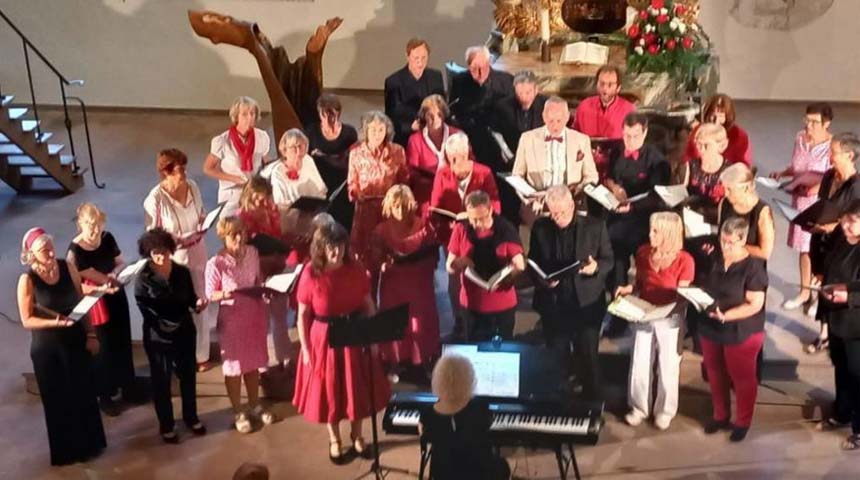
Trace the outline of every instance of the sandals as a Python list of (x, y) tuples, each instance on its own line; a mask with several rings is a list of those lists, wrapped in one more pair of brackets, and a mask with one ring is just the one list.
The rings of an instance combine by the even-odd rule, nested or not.
[(272, 425), (275, 421), (275, 416), (269, 411), (265, 409), (260, 405), (258, 405), (252, 410), (251, 414), (259, 419), (265, 425)]
[(329, 441), (329, 459), (332, 464), (337, 465), (345, 465), (348, 461), (347, 455), (344, 454), (341, 448), (340, 441)]
[(236, 415), (234, 425), (237, 431), (244, 434), (250, 433), (252, 430), (252, 426), (247, 414), (243, 412)]
[(849, 451), (856, 450), (860, 449), (860, 434), (851, 434), (842, 442), (841, 446), (842, 450)]
[(353, 443), (352, 449), (355, 453), (355, 454), (364, 459), (370, 459), (374, 458), (373, 448), (367, 446), (363, 438), (360, 436), (352, 439)]
[(813, 343), (807, 345), (804, 349), (805, 353), (810, 354), (814, 354), (819, 353), (829, 348), (829, 338), (825, 338), (817, 337)]

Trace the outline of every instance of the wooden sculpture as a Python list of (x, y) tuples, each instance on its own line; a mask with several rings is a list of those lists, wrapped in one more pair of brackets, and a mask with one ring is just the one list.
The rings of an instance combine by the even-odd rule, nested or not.
[(301, 128), (317, 121), (316, 102), (322, 90), (323, 81), (322, 58), (329, 37), (342, 23), (342, 17), (331, 18), (317, 28), (306, 44), (306, 54), (291, 62), (283, 47), (273, 47), (256, 23), (239, 20), (231, 16), (209, 11), (196, 11), (188, 10), (190, 26), (198, 36), (209, 39), (214, 44), (225, 43), (248, 50), (256, 61), (270, 100), (276, 143), (289, 128)]

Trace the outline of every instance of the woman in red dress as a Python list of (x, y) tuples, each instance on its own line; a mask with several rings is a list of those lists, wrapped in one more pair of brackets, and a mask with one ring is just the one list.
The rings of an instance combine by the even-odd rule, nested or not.
[[(390, 393), (390, 388), (377, 355), (373, 354), (369, 366), (359, 347), (330, 347), (328, 341), (329, 322), (352, 313), (374, 314), (375, 307), (370, 295), (369, 278), (363, 266), (350, 257), (348, 243), (348, 234), (342, 226), (336, 223), (322, 225), (315, 230), (311, 246), (311, 258), (308, 268), (304, 269), (298, 285), (298, 329), (302, 359), (298, 366), (293, 404), (308, 421), (327, 424), (330, 444), (329, 458), (334, 464), (343, 464), (346, 457), (342, 452), (339, 422), (344, 419), (350, 420), (352, 447), (358, 455), (367, 458), (372, 454), (362, 438), (362, 421), (372, 413), (386, 407)], [(370, 405), (367, 389), (372, 387), (375, 405)], [(371, 385), (368, 366), (377, 372)]]
[(439, 352), (439, 323), (434, 291), (434, 273), (439, 257), (438, 241), (431, 225), (418, 214), (418, 207), (410, 188), (404, 185), (395, 185), (387, 193), (383, 201), (383, 222), (377, 226), (374, 232), (374, 264), (381, 273), (379, 297), (380, 309), (387, 309), (407, 302), (410, 312), (410, 323), (402, 340), (387, 345), (382, 350), (383, 359), (395, 364), (428, 365)]
[(351, 248), (358, 259), (365, 263), (369, 260), (371, 236), (375, 228), (382, 220), (382, 199), (390, 187), (398, 183), (407, 183), (409, 176), (406, 164), (404, 148), (392, 142), (394, 131), (391, 121), (385, 114), (379, 111), (371, 111), (363, 115), (359, 135), (359, 144), (350, 152), (347, 182), (347, 186), (350, 200), (355, 202), (355, 211), (351, 233)]

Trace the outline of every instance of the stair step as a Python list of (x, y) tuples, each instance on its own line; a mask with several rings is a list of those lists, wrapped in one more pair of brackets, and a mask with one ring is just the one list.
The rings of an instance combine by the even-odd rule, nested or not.
[(4, 107), (11, 102), (14, 98), (14, 96), (10, 95), (6, 95), (8, 96), (0, 96), (0, 106)]
[(17, 146), (13, 144), (0, 144), (0, 155), (20, 154), (24, 152)]
[(7, 143), (9, 143), (9, 141), (8, 137), (7, 137), (1, 133), (0, 134), (0, 144)]
[(19, 168), (19, 172), (22, 177), (49, 177), (48, 173), (42, 168), (37, 166), (28, 166)]
[(65, 148), (64, 144), (48, 144), (48, 151), (49, 155), (55, 155), (57, 154)]
[(44, 143), (48, 141), (54, 134), (51, 132), (43, 132), (39, 138), (37, 138), (37, 143)]
[(22, 130), (25, 132), (30, 132), (34, 130), (39, 122), (38, 122), (34, 120), (22, 120), (21, 123)]
[[(7, 163), (11, 166), (21, 166), (19, 167), (37, 166), (35, 161), (30, 157), (26, 155), (10, 155), (7, 160)], [(74, 155), (61, 155), (60, 160), (61, 164), (65, 166), (71, 165), (74, 160)]]
[(12, 120), (17, 120), (24, 116), (28, 112), (28, 108), (8, 108), (8, 117)]

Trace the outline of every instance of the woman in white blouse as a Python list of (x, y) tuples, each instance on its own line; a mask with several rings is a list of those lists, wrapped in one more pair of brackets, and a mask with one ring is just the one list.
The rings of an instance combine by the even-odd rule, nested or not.
[(327, 194), (327, 189), (312, 158), (308, 154), (308, 139), (301, 130), (294, 128), (284, 133), (279, 142), (278, 147), (281, 156), (280, 160), (266, 168), (263, 172), (263, 177), (269, 177), (273, 192), (273, 199), (282, 214), (282, 228), (284, 232), (297, 234), (301, 236), (303, 228), (309, 226), (311, 215), (303, 215), (299, 212), (290, 209), (293, 203), (301, 197), (312, 197), (325, 198)]
[[(208, 258), (203, 233), (198, 232), (206, 213), (199, 188), (194, 181), (186, 177), (187, 156), (179, 149), (166, 149), (158, 153), (157, 160), (157, 168), (161, 180), (149, 193), (144, 201), (145, 223), (146, 231), (159, 227), (173, 235), (178, 247), (172, 257), (174, 261), (189, 268), (195, 291), (199, 298), (205, 298), (205, 268)], [(212, 366), (209, 362), (210, 338), (210, 322), (206, 311), (193, 314), (197, 332), (196, 355), (199, 371), (207, 370)]]
[(224, 215), (233, 215), (237, 209), (242, 187), (260, 168), (264, 162), (264, 157), (269, 153), (271, 141), (267, 133), (255, 126), (260, 117), (260, 109), (258, 103), (250, 97), (241, 96), (235, 100), (229, 110), (231, 125), (227, 130), (212, 139), (210, 152), (205, 160), (203, 170), (204, 174), (219, 181), (218, 203), (227, 202)]

